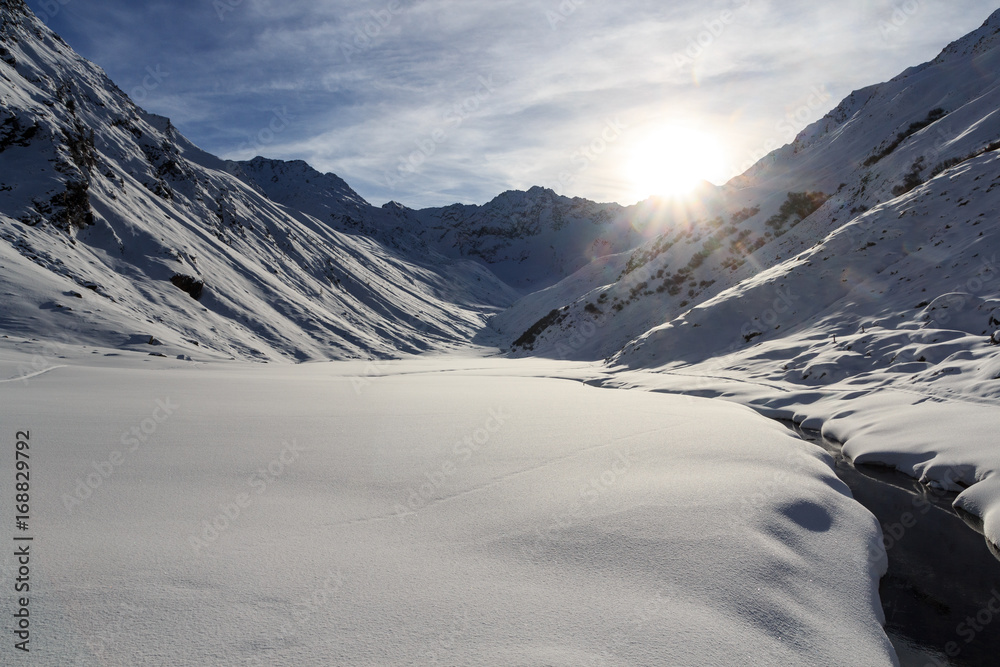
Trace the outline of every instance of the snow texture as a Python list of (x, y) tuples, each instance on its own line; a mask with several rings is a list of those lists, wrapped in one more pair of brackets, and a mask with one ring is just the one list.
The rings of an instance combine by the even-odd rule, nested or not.
[[(191, 364), (136, 355), (69, 364), (23, 381), (4, 363), (0, 420), (31, 427), (34, 546), (32, 664), (335, 664), (764, 665), (895, 664), (882, 627), (876, 584), (885, 567), (880, 528), (832, 472), (826, 454), (751, 410), (723, 402), (594, 388), (563, 377), (595, 372), (558, 363), (444, 358), (382, 363), (341, 362), (299, 365)], [(14, 455), (7, 446), (0, 459), (8, 471)], [(0, 508), (9, 517), (11, 499), (4, 493)]]

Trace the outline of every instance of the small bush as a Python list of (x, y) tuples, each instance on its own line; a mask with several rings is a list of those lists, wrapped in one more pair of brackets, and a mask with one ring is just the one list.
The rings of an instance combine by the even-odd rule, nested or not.
[(920, 185), (924, 182), (920, 175), (924, 165), (924, 157), (920, 155), (913, 163), (909, 172), (904, 176), (904, 180), (902, 184), (894, 187), (892, 190), (893, 196), (900, 196), (909, 192)]
[(94, 215), (90, 206), (89, 191), (89, 182), (84, 180), (66, 182), (66, 189), (52, 198), (51, 203), (55, 209), (52, 219), (55, 225), (65, 231), (69, 231), (73, 228), (82, 229), (94, 224)]
[(822, 192), (789, 192), (786, 201), (782, 203), (777, 214), (770, 217), (765, 224), (774, 229), (776, 237), (784, 226), (791, 221), (790, 226), (794, 226), (806, 218), (821, 207), (830, 197)]
[(527, 330), (513, 343), (513, 347), (522, 347), (531, 350), (538, 336), (546, 329), (560, 322), (565, 318), (565, 314), (559, 309), (554, 309), (545, 316), (540, 319)]
[(731, 217), (731, 223), (734, 225), (738, 225), (759, 213), (760, 211), (759, 207), (754, 207), (750, 208), (744, 208), (734, 213)]
[(865, 166), (872, 166), (891, 153), (908, 138), (919, 131), (946, 116), (948, 112), (942, 108), (938, 107), (929, 111), (927, 116), (924, 120), (911, 123), (907, 129), (901, 132), (897, 133), (896, 138), (882, 151), (868, 158), (863, 164)]
[(940, 162), (933, 167), (928, 176), (928, 180), (933, 178), (954, 166), (963, 162), (965, 158), (954, 157)]

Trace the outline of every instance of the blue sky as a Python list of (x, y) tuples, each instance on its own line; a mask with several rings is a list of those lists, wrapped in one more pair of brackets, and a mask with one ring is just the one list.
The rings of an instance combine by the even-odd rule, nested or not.
[(981, 25), (997, 4), (980, 0), (845, 0), (798, 3), (757, 0), (616, 0), (492, 0), (488, 2), (429, 0), (325, 1), (281, 0), (27, 0), (27, 4), (81, 54), (97, 63), (146, 110), (171, 117), (178, 128), (201, 147), (227, 158), (270, 157), (305, 160), (318, 169), (337, 173), (373, 204), (396, 200), (413, 207), (484, 202), (503, 191), (541, 185), (567, 195), (631, 204), (686, 172), (721, 183), (831, 109), (852, 90), (893, 77), (907, 67), (932, 59), (946, 44)]

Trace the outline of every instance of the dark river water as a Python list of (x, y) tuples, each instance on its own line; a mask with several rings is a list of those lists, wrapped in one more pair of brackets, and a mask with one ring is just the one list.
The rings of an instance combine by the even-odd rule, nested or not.
[(1000, 560), (982, 536), (961, 518), (951, 505), (957, 494), (929, 488), (895, 470), (853, 464), (842, 455), (840, 445), (823, 439), (818, 433), (795, 428), (796, 432), (805, 439), (821, 445), (836, 458), (836, 473), (850, 488), (855, 498), (875, 515), (882, 526), (889, 568), (880, 585), (880, 594), (886, 618), (886, 632), (896, 649), (903, 667), (976, 666), (1000, 666)]

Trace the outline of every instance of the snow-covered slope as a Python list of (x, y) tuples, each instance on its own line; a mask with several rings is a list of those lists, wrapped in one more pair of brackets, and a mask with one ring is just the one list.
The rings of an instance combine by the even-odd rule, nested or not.
[[(448, 257), (474, 259), (514, 287), (527, 292), (548, 287), (597, 259), (629, 250), (656, 235), (656, 230), (693, 219), (692, 210), (677, 210), (656, 199), (628, 207), (561, 196), (548, 189), (534, 187), (526, 191), (506, 191), (484, 205), (455, 204), (447, 207), (414, 210), (394, 201), (377, 208), (369, 204), (335, 174), (321, 174), (303, 161), (282, 161), (258, 157), (253, 160), (227, 163), (230, 172), (275, 201), (309, 214), (343, 232), (368, 236), (394, 248), (424, 253), (431, 248)], [(706, 183), (702, 191), (704, 202), (713, 201), (717, 187)], [(701, 202), (697, 211), (706, 208)]]
[[(977, 31), (951, 45), (933, 62), (911, 69), (890, 82), (856, 93), (817, 125), (739, 180), (746, 192), (764, 193), (769, 188), (824, 189), (837, 180), (845, 184), (816, 213), (750, 258), (756, 265), (751, 274), (636, 337), (610, 359), (619, 383), (728, 398), (751, 405), (770, 416), (793, 419), (845, 443), (844, 451), (857, 462), (892, 466), (928, 484), (960, 493), (955, 504), (1000, 554), (1000, 459), (995, 438), (1000, 425), (1000, 188), (1000, 15), (998, 11)], [(583, 330), (569, 309), (562, 321)]]
[[(840, 229), (852, 229), (852, 221), (866, 211), (904, 195), (935, 175), (956, 182), (950, 193), (961, 191), (976, 199), (982, 198), (986, 216), (1000, 192), (989, 189), (988, 175), (964, 165), (939, 176), (945, 170), (997, 146), (1000, 132), (1000, 11), (976, 31), (952, 44), (934, 61), (911, 69), (888, 82), (856, 91), (822, 119), (804, 130), (792, 143), (767, 156), (747, 172), (724, 186), (715, 201), (699, 203), (705, 214), (690, 224), (679, 224), (634, 251), (619, 276), (602, 284), (595, 276), (603, 273), (594, 266), (568, 278), (546, 298), (536, 295), (526, 298), (492, 322), (502, 334), (517, 354), (542, 354), (564, 358), (600, 358), (613, 354), (626, 343), (651, 328), (673, 320), (695, 305), (708, 303), (727, 289), (756, 282), (762, 271), (776, 267)], [(941, 195), (940, 207), (926, 205), (927, 214), (946, 223), (968, 211)], [(934, 226), (910, 231), (906, 241), (929, 247)], [(599, 331), (581, 341), (581, 330)], [(537, 322), (533, 336), (522, 337)], [(559, 316), (544, 319), (558, 308)], [(840, 255), (827, 261), (848, 260)], [(913, 227), (901, 221), (901, 230)]]
[[(0, 281), (3, 285), (3, 332), (21, 336), (53, 336), (116, 347), (163, 343), (147, 349), (159, 353), (297, 360), (395, 354), (437, 348), (469, 339), (491, 313), (510, 303), (516, 293), (479, 265), (429, 252), (403, 254), (386, 248), (375, 238), (339, 232), (320, 208), (303, 212), (281, 205), (282, 196), (259, 185), (265, 165), (256, 160), (239, 169), (194, 147), (165, 119), (145, 112), (128, 99), (99, 68), (77, 55), (17, 0), (0, 3)], [(367, 207), (342, 181), (327, 178), (319, 185), (337, 190), (341, 216), (349, 206)]]
[[(962, 493), (957, 501), (994, 545), (1000, 545), (1000, 462), (995, 435), (1000, 426), (1000, 238), (1000, 151), (993, 150), (947, 170), (909, 193), (871, 209), (804, 252), (749, 279), (637, 338), (613, 358), (613, 364), (683, 374), (683, 391), (732, 397), (774, 416), (809, 422), (842, 442), (855, 461), (887, 464), (926, 482)], [(678, 383), (673, 379), (651, 382), (659, 390)]]
[(1000, 462), (995, 439), (1000, 423), (1000, 169), (1000, 11), (976, 31), (950, 45), (933, 61), (910, 69), (891, 81), (857, 91), (798, 137), (722, 188), (718, 201), (703, 204), (706, 216), (653, 238), (638, 249), (594, 262), (547, 290), (526, 296), (491, 322), (515, 354), (591, 359), (610, 356), (608, 384), (722, 397), (748, 404), (768, 415), (803, 422), (846, 444), (843, 451), (856, 461), (892, 466), (930, 485), (961, 492), (955, 504), (1000, 554)]
[(428, 252), (427, 244), (420, 238), (420, 229), (405, 212), (406, 208), (391, 203), (379, 208), (372, 205), (354, 191), (348, 184), (335, 174), (319, 172), (303, 161), (285, 161), (258, 157), (252, 160), (227, 162), (228, 171), (261, 192), (273, 201), (310, 215), (336, 230), (352, 235), (361, 235), (376, 239), (380, 244), (411, 254)]

